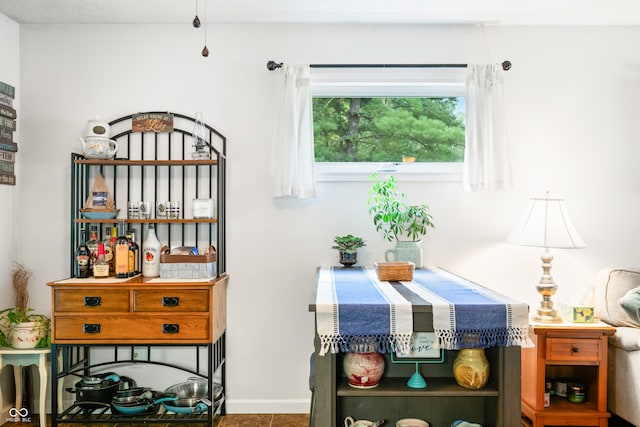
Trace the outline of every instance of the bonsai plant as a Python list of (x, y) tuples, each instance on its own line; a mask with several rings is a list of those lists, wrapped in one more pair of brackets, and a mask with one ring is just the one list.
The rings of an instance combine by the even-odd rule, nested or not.
[(27, 286), (32, 273), (27, 267), (14, 261), (14, 267), (12, 277), (13, 285), (15, 293), (14, 306), (0, 311), (0, 345), (9, 347), (24, 348), (45, 347), (49, 346), (49, 331), (50, 321), (47, 316), (31, 313), (35, 310), (27, 307), (28, 303), (28, 293)]
[(343, 236), (334, 236), (334, 246), (331, 248), (339, 250), (340, 256), (340, 263), (347, 267), (351, 266), (357, 262), (357, 249), (366, 246), (366, 242), (361, 238), (350, 234)]
[(394, 260), (415, 262), (417, 268), (422, 266), (422, 249), (420, 245), (429, 228), (435, 228), (427, 205), (410, 205), (405, 202), (407, 195), (396, 188), (395, 176), (389, 175), (385, 181), (379, 181), (376, 173), (369, 177), (373, 184), (369, 191), (369, 197), (367, 201), (369, 206), (369, 214), (373, 216), (373, 221), (376, 231), (381, 231), (385, 239), (391, 242), (396, 241), (396, 249), (385, 252), (385, 259), (390, 262), (389, 255), (394, 254)]

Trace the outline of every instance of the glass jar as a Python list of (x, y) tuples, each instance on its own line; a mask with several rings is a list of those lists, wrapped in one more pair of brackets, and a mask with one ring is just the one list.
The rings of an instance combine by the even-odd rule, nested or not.
[(568, 384), (567, 385), (567, 399), (574, 403), (582, 403), (586, 401), (586, 389), (585, 385), (578, 383), (573, 382)]
[(472, 389), (478, 389), (484, 387), (488, 382), (490, 370), (490, 366), (485, 354), (484, 349), (480, 348), (468, 348), (459, 351), (453, 365), (453, 375), (459, 385), (465, 388)]

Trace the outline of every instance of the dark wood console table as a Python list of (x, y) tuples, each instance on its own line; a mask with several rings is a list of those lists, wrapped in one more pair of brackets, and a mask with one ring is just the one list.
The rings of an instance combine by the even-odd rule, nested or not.
[[(453, 420), (462, 419), (479, 423), (486, 427), (512, 427), (520, 425), (521, 367), (520, 363), (521, 351), (520, 346), (497, 346), (485, 349), (491, 368), (490, 381), (483, 389), (471, 390), (459, 386), (453, 377), (452, 366), (458, 350), (445, 350), (445, 361), (438, 364), (420, 364), (420, 371), (428, 384), (426, 388), (419, 389), (411, 388), (406, 385), (408, 379), (415, 371), (415, 364), (396, 364), (391, 362), (389, 354), (385, 354), (385, 373), (379, 385), (371, 389), (359, 389), (350, 387), (347, 383), (342, 368), (343, 353), (331, 353), (321, 356), (321, 346), (316, 327), (315, 342), (315, 398), (313, 419), (315, 427), (342, 427), (345, 417), (351, 416), (355, 419), (387, 420), (386, 425), (393, 426), (398, 419), (409, 417), (420, 418), (430, 422), (432, 426), (449, 426)], [(430, 332), (434, 330), (432, 305), (419, 297), (400, 282), (389, 282), (405, 298), (412, 303), (413, 332)], [(315, 313), (317, 327), (317, 309), (316, 302), (318, 279), (317, 275), (308, 310)]]

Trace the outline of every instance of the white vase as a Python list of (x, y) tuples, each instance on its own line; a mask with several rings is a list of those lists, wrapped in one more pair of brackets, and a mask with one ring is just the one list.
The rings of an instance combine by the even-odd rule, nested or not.
[(423, 255), (422, 240), (417, 241), (397, 241), (395, 249), (390, 249), (385, 252), (385, 259), (387, 262), (400, 261), (406, 261), (414, 263), (416, 268), (422, 268), (423, 264)]
[(351, 352), (345, 354), (343, 361), (343, 368), (349, 385), (356, 388), (373, 388), (377, 386), (383, 374), (385, 366), (384, 356), (378, 352), (362, 353)]
[(9, 333), (8, 341), (13, 348), (22, 349), (31, 349), (36, 346), (40, 338), (42, 331), (42, 329), (37, 322), (26, 322), (24, 323), (20, 323), (12, 327)]

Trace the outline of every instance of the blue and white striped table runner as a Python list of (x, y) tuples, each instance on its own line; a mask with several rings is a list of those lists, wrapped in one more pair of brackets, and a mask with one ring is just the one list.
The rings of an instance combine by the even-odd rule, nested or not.
[[(330, 352), (374, 351), (383, 353), (393, 351), (404, 353), (408, 351), (413, 330), (412, 305), (388, 282), (382, 282), (378, 280), (375, 270), (361, 267), (346, 269), (338, 267), (322, 267), (319, 272), (316, 300), (316, 325), (321, 344), (320, 356)], [(458, 349), (466, 347), (515, 346), (528, 346), (528, 306), (440, 269), (416, 269), (413, 282), (401, 282), (407, 289), (432, 306), (434, 329), (439, 347), (446, 349)]]

